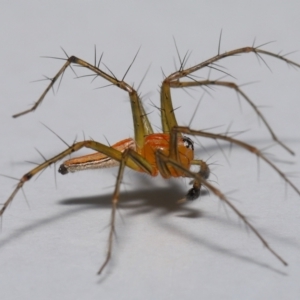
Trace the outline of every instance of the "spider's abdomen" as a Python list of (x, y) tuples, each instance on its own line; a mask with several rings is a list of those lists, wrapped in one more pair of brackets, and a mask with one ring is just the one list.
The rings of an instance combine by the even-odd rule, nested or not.
[[(159, 134), (151, 134), (146, 137), (144, 145), (141, 151), (141, 155), (154, 167), (155, 171), (154, 177), (159, 173), (158, 165), (156, 159), (156, 151), (159, 150), (167, 156), (169, 155), (170, 139), (170, 134), (157, 133)], [(187, 169), (189, 169), (191, 164), (191, 159), (192, 161), (194, 157), (194, 153), (193, 142), (189, 138), (180, 136), (178, 139), (177, 145), (178, 149), (180, 164)], [(161, 172), (161, 174), (164, 178), (175, 177), (179, 177), (183, 176), (183, 173), (174, 167), (168, 166), (169, 173), (167, 174)]]

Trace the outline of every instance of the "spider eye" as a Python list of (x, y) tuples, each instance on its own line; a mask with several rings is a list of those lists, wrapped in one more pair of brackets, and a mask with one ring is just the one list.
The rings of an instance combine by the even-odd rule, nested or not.
[(187, 148), (194, 150), (194, 142), (188, 137), (184, 136), (183, 139), (184, 146)]

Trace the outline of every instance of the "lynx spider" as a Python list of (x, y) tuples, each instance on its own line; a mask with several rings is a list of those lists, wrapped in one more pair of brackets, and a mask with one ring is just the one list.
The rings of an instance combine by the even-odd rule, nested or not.
[[(263, 237), (241, 212), (233, 205), (223, 193), (208, 181), (210, 170), (206, 162), (202, 160), (194, 159), (194, 145), (192, 140), (183, 134), (225, 141), (245, 149), (264, 161), (280, 175), (288, 185), (300, 195), (300, 191), (275, 164), (271, 161), (257, 148), (240, 140), (231, 137), (225, 134), (216, 134), (201, 130), (194, 130), (188, 127), (178, 125), (175, 116), (171, 95), (171, 88), (181, 88), (211, 86), (218, 86), (225, 87), (235, 90), (252, 108), (265, 125), (274, 141), (285, 149), (291, 154), (295, 154), (284, 143), (279, 140), (261, 112), (237, 84), (232, 81), (214, 80), (198, 80), (191, 76), (194, 72), (207, 67), (216, 68), (215, 63), (225, 58), (240, 54), (253, 53), (262, 59), (261, 55), (271, 56), (295, 67), (300, 68), (299, 64), (288, 59), (284, 56), (260, 49), (261, 47), (248, 46), (220, 54), (220, 41), (218, 51), (215, 56), (189, 68), (185, 68), (187, 55), (181, 60), (179, 69), (164, 79), (161, 86), (160, 99), (160, 106), (162, 129), (162, 133), (154, 133), (151, 125), (140, 98), (136, 90), (124, 81), (126, 75), (135, 60), (136, 56), (121, 80), (117, 79), (113, 74), (109, 74), (100, 69), (101, 57), (96, 64), (96, 51), (94, 65), (87, 62), (75, 56), (67, 56), (64, 64), (55, 76), (37, 101), (31, 108), (13, 116), (15, 118), (33, 111), (38, 107), (54, 84), (63, 74), (67, 68), (74, 64), (88, 69), (96, 75), (101, 77), (129, 94), (132, 112), (134, 128), (134, 137), (122, 140), (111, 146), (106, 145), (92, 140), (86, 140), (79, 142), (75, 142), (64, 151), (32, 169), (21, 178), (13, 192), (3, 205), (0, 211), (0, 217), (12, 201), (17, 193), (27, 181), (41, 171), (72, 153), (85, 147), (97, 151), (96, 153), (66, 160), (59, 167), (59, 173), (64, 174), (81, 170), (108, 167), (119, 166), (117, 178), (112, 200), (112, 206), (107, 255), (98, 272), (99, 275), (108, 263), (111, 257), (115, 227), (116, 209), (118, 204), (120, 186), (123, 176), (124, 168), (128, 167), (138, 172), (142, 172), (152, 176), (160, 174), (163, 178), (178, 177), (188, 177), (192, 179), (193, 186), (180, 202), (197, 199), (200, 194), (200, 189), (202, 185), (214, 194), (234, 212), (274, 256), (286, 266), (286, 261), (272, 249)], [(199, 166), (199, 172), (194, 172), (189, 169), (193, 165)]]

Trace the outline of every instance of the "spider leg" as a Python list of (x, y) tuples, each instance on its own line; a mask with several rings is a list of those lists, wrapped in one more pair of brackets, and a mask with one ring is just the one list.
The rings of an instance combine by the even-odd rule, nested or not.
[(192, 67), (182, 70), (181, 68), (180, 70), (173, 73), (166, 78), (165, 81), (173, 81), (173, 82), (189, 75), (203, 68), (207, 67), (220, 60), (228, 57), (235, 56), (239, 54), (249, 53), (253, 53), (259, 56), (259, 58), (261, 54), (268, 56), (270, 56), (283, 61), (290, 65), (300, 68), (300, 64), (288, 59), (284, 56), (267, 51), (254, 47), (245, 47), (233, 50), (219, 54)]
[[(201, 184), (205, 186), (222, 201), (234, 211), (235, 213), (244, 223), (257, 237), (270, 252), (279, 260), (286, 266), (288, 265), (286, 261), (278, 254), (271, 248), (267, 242), (253, 225), (247, 220), (246, 216), (241, 213), (227, 198), (220, 190), (216, 188), (205, 179), (198, 173), (192, 172), (184, 167), (177, 161), (165, 155), (161, 151), (157, 150), (156, 153), (157, 162), (159, 160), (161, 165), (166, 165), (171, 166), (184, 174), (184, 176), (194, 178), (196, 185)], [(179, 131), (184, 131), (183, 129)], [(182, 129), (184, 128), (179, 128)]]
[(112, 202), (111, 219), (110, 224), (110, 229), (108, 243), (108, 248), (106, 257), (99, 270), (97, 273), (99, 276), (108, 263), (110, 259), (112, 254), (113, 244), (113, 237), (115, 230), (115, 222), (117, 205), (119, 201), (120, 184), (121, 184), (125, 167), (125, 164), (128, 152), (129, 151), (125, 150), (122, 156), (122, 160), (121, 160), (117, 177), (116, 181), (115, 188), (113, 195)]
[(58, 79), (62, 76), (65, 71), (71, 64), (75, 64), (79, 65), (88, 69), (97, 75), (103, 78), (111, 83), (116, 86), (125, 91), (129, 94), (132, 111), (134, 128), (135, 136), (135, 141), (140, 149), (144, 144), (144, 137), (154, 132), (146, 114), (140, 98), (136, 90), (131, 86), (124, 81), (116, 78), (106, 73), (100, 69), (96, 66), (89, 63), (75, 56), (70, 56), (61, 68), (53, 78), (52, 78), (50, 83), (40, 97), (34, 104), (30, 109), (24, 111), (17, 114), (13, 115), (13, 117), (18, 117), (33, 111), (37, 108)]
[[(122, 159), (121, 159), (118, 173), (116, 181), (115, 189), (113, 194), (112, 203), (111, 219), (110, 224), (110, 229), (108, 243), (108, 248), (106, 257), (99, 270), (96, 274), (100, 275), (110, 260), (112, 255), (113, 245), (113, 238), (115, 231), (115, 226), (116, 212), (117, 206), (119, 202), (120, 187), (122, 180), (125, 167), (128, 166), (128, 159), (135, 163), (135, 165), (139, 166), (144, 169), (145, 159), (132, 149), (128, 148), (122, 154)], [(152, 175), (151, 174), (150, 170), (148, 170), (148, 174)]]
[[(67, 149), (59, 154), (39, 165), (24, 175), (19, 181), (15, 189), (10, 196), (3, 205), (0, 211), (0, 216), (2, 216), (7, 207), (12, 201), (17, 193), (23, 186), (25, 182), (29, 181), (32, 177), (52, 164), (55, 163), (68, 155), (81, 149), (82, 148), (89, 148), (101, 153), (117, 161), (122, 162), (123, 158), (122, 156), (122, 152), (117, 150), (113, 148), (92, 140), (83, 141), (75, 143)], [(144, 172), (149, 174), (153, 174), (153, 166), (144, 159), (137, 153), (133, 151), (137, 155), (132, 154), (126, 159), (125, 164), (132, 169), (138, 171)], [(66, 174), (65, 166), (61, 165), (59, 169), (59, 173)], [(134, 159), (132, 158), (138, 156), (138, 163), (136, 158)]]
[(178, 126), (173, 107), (172, 102), (170, 86), (170, 82), (167, 77), (163, 82), (161, 88), (160, 97), (161, 109), (160, 107), (161, 113), (161, 115), (162, 129), (164, 133), (170, 133), (172, 128)]
[(186, 82), (180, 81), (171, 82), (170, 85), (173, 88), (184, 88), (198, 86), (204, 86), (213, 85), (231, 88), (244, 98), (247, 103), (252, 107), (255, 112), (263, 122), (267, 128), (272, 137), (273, 140), (280, 145), (285, 149), (291, 154), (294, 155), (295, 153), (282, 142), (281, 142), (275, 134), (271, 127), (268, 123), (266, 119), (258, 108), (252, 101), (240, 88), (237, 84), (233, 82), (214, 80), (206, 80), (200, 81), (194, 80), (196, 81), (190, 81)]
[(244, 142), (230, 137), (225, 135), (219, 134), (210, 133), (205, 131), (198, 130), (194, 130), (187, 127), (179, 126), (181, 127), (174, 127), (171, 131), (178, 132), (176, 131), (183, 133), (193, 135), (200, 136), (217, 140), (223, 140), (241, 147), (256, 155), (263, 160), (276, 171), (279, 175), (279, 176), (283, 178), (285, 182), (291, 186), (295, 191), (297, 193), (300, 195), (300, 191), (277, 166), (266, 157), (260, 150), (253, 146)]
[(281, 142), (278, 139), (261, 113), (253, 103), (243, 92), (237, 85), (231, 82), (212, 81), (208, 80), (204, 81), (184, 82), (180, 82), (180, 79), (186, 77), (195, 72), (206, 67), (213, 67), (214, 63), (222, 59), (240, 54), (249, 53), (253, 53), (261, 59), (261, 55), (271, 56), (297, 68), (300, 68), (300, 64), (297, 63), (288, 59), (284, 56), (260, 49), (257, 47), (245, 47), (218, 54), (211, 58), (192, 67), (185, 69), (181, 68), (167, 77), (163, 82), (162, 87), (161, 98), (162, 120), (164, 132), (170, 132), (173, 127), (177, 126), (177, 125), (171, 101), (170, 87), (174, 88), (207, 85), (221, 85), (235, 89), (253, 108), (267, 127), (273, 139), (290, 153), (294, 155), (294, 152)]

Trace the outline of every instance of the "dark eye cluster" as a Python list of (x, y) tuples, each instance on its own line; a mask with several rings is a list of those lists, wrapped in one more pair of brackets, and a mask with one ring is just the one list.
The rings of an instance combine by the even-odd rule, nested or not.
[(183, 139), (184, 146), (187, 148), (194, 150), (194, 142), (188, 137), (184, 136)]

